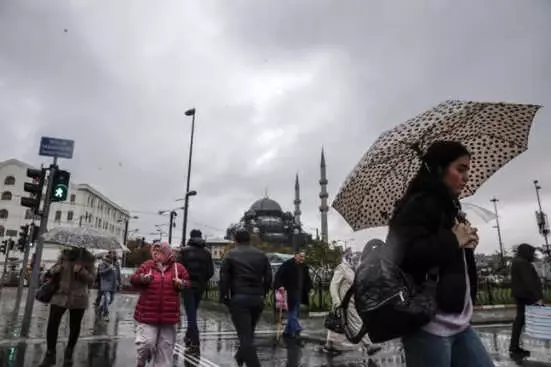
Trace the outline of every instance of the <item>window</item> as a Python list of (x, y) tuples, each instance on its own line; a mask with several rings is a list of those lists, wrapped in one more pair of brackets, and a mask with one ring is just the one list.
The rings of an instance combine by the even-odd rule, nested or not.
[(75, 194), (71, 194), (70, 197), (70, 201), (71, 203), (75, 203), (76, 199), (76, 195)]
[(55, 214), (54, 221), (59, 222), (61, 221), (62, 212), (59, 210), (55, 212)]
[(102, 220), (100, 219), (99, 218), (97, 226), (98, 228), (102, 228)]
[(13, 176), (8, 176), (5, 178), (4, 185), (14, 185), (15, 183), (15, 177)]
[(7, 230), (5, 235), (8, 237), (17, 237), (18, 235), (18, 231), (16, 230)]
[(1, 226), (0, 227), (0, 237), (4, 237), (5, 229), (5, 227)]
[(67, 221), (72, 221), (73, 219), (74, 214), (73, 211), (68, 211), (67, 216)]
[(7, 219), (8, 217), (8, 210), (4, 209), (3, 209), (1, 210), (0, 211), (0, 219)]
[(3, 192), (1, 196), (1, 200), (12, 200), (12, 196), (11, 192), (7, 191)]
[(28, 220), (33, 219), (33, 214), (31, 210), (30, 209), (26, 209), (25, 214), (25, 220)]

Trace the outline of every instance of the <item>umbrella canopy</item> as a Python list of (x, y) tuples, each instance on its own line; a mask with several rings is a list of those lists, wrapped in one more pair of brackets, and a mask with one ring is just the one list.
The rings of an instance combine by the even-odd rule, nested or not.
[(467, 211), (467, 213), (471, 212), (475, 214), (485, 222), (487, 223), (497, 219), (497, 218), (496, 214), (492, 211), (480, 206), (470, 203), (463, 202), (461, 205), (463, 210)]
[(527, 149), (528, 138), (533, 119), (540, 106), (502, 103), (490, 103), (463, 101), (447, 101), (382, 134), (365, 154), (348, 177), (336, 197), (332, 205), (344, 218), (354, 230), (376, 227), (387, 225), (395, 205), (420, 167), (419, 153), (424, 153), (431, 144), (438, 140), (449, 140), (461, 142), (468, 148), (472, 155), (470, 180), (461, 197), (469, 197), (496, 171), (515, 157)]
[(123, 250), (125, 249), (116, 238), (94, 228), (82, 227), (57, 227), (50, 230), (43, 235), (44, 243), (57, 244), (57, 245), (73, 247), (81, 247), (90, 250)]

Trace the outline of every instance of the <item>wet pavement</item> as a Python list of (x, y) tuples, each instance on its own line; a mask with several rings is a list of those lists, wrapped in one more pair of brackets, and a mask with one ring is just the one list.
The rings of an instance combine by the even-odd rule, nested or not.
[[(258, 351), (262, 366), (386, 366), (391, 367), (404, 366), (400, 343), (388, 343), (383, 346), (383, 350), (370, 359), (362, 350), (352, 350), (331, 359), (319, 349), (325, 338), (325, 332), (317, 327), (314, 320), (305, 320), (305, 340), (300, 345), (275, 341), (275, 325), (263, 319), (258, 326), (257, 339)], [(97, 321), (91, 309), (85, 315), (80, 339), (75, 352), (75, 366), (103, 366), (135, 366), (134, 325), (132, 316), (136, 295), (118, 295), (111, 309), (111, 317), (109, 322)], [(24, 305), (24, 303), (16, 314), (13, 309), (15, 304), (15, 289), (3, 289), (0, 298), (0, 367), (7, 366), (29, 367), (38, 365), (45, 351), (45, 334), (48, 311), (48, 307), (36, 302), (29, 338), (21, 340), (18, 328)], [(233, 356), (237, 347), (237, 338), (228, 315), (217, 311), (201, 310), (199, 327), (202, 332), (201, 359), (184, 355), (182, 345), (178, 344), (175, 351), (176, 357), (175, 366), (234, 366)], [(495, 359), (497, 366), (516, 366), (507, 356), (509, 337), (509, 326), (505, 325), (478, 327), (484, 343)], [(531, 360), (523, 364), (527, 366), (551, 366), (542, 362), (551, 362), (551, 343), (527, 339), (524, 346), (533, 352)], [(68, 336), (68, 326), (64, 320), (60, 328), (60, 338), (58, 346), (59, 363), (61, 367), (61, 355)], [(178, 331), (178, 342), (182, 341), (185, 328), (182, 324)], [(15, 364), (16, 353), (25, 357)]]

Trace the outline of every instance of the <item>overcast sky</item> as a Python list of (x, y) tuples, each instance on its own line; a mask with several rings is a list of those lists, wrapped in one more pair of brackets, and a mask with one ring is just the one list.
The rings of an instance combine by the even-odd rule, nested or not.
[[(220, 237), (265, 190), (287, 210), (292, 210), (294, 175), (300, 173), (305, 227), (311, 232), (319, 227), (319, 164), (321, 145), (326, 151), (330, 199), (334, 196), (344, 179), (379, 134), (448, 98), (542, 104), (547, 107), (538, 112), (532, 131), (529, 151), (506, 166), (467, 201), (489, 208), (492, 195), (499, 197), (504, 241), (507, 249), (521, 241), (541, 242), (535, 222), (536, 199), (532, 179), (541, 180), (544, 206), (551, 212), (550, 128), (551, 108), (551, 3), (547, 0), (394, 1), (258, 0), (68, 1), (0, 0), (0, 122), (2, 129), (1, 159), (18, 158), (37, 165), (46, 160), (37, 156), (40, 135), (75, 139), (75, 158), (60, 165), (71, 170), (74, 182), (89, 183), (140, 217), (130, 225), (146, 235), (167, 218), (154, 215), (157, 210), (178, 206), (174, 200), (184, 195), (191, 120), (183, 115), (187, 108), (197, 107), (197, 127), (191, 183), (200, 194), (192, 199), (189, 227), (199, 227), (211, 237)], [(358, 246), (372, 236), (385, 236), (384, 228), (353, 233), (337, 212), (330, 211), (330, 240), (355, 239)], [(491, 224), (480, 223), (482, 252), (497, 250), (497, 235)]]

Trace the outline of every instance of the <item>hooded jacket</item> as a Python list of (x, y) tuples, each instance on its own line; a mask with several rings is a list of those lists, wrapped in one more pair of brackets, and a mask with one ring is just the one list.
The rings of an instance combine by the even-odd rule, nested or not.
[(512, 262), (511, 272), (512, 290), (512, 296), (517, 299), (532, 305), (543, 298), (542, 285), (541, 281), (532, 263), (535, 258), (535, 248), (527, 244), (522, 244), (518, 246), (516, 255)]
[(193, 237), (188, 241), (188, 245), (182, 248), (179, 253), (177, 261), (183, 265), (187, 269), (190, 279), (192, 288), (204, 289), (214, 274), (214, 267), (211, 254), (205, 247), (205, 242), (202, 238)]

